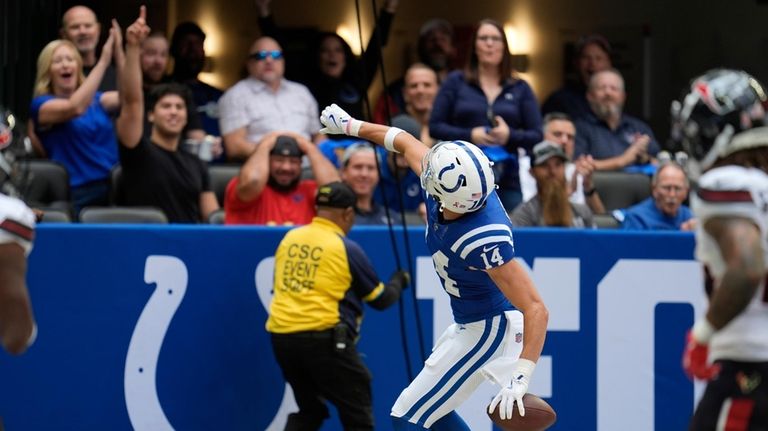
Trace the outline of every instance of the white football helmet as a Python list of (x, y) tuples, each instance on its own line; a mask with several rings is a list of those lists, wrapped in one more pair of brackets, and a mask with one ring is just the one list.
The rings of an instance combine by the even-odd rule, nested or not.
[(495, 180), (491, 162), (479, 148), (469, 142), (461, 141), (443, 141), (435, 144), (425, 156), (422, 163), (421, 185), (428, 193), (440, 202), (441, 209), (447, 209), (456, 213), (467, 213), (480, 209), (495, 186)]

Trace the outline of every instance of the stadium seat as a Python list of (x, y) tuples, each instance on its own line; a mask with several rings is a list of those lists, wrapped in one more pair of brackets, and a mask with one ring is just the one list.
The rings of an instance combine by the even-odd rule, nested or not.
[(598, 171), (593, 173), (593, 182), (602, 201), (607, 212), (617, 209), (626, 208), (642, 201), (651, 195), (651, 181), (650, 177), (644, 174), (615, 171)]
[(120, 164), (116, 164), (112, 169), (110, 173), (110, 191), (109, 200), (112, 205), (119, 205), (123, 201), (122, 197), (122, 169)]
[(620, 227), (620, 223), (610, 214), (597, 214), (593, 216), (593, 220), (597, 228), (602, 229), (616, 229)]
[(224, 225), (225, 213), (224, 209), (219, 209), (214, 211), (209, 215), (208, 220), (208, 224)]
[(40, 209), (43, 213), (41, 220), (40, 218), (40, 223), (67, 223), (71, 222), (71, 219), (69, 211), (60, 209), (52, 208), (42, 208)]
[(242, 164), (220, 164), (218, 165), (209, 165), (208, 169), (211, 183), (211, 189), (215, 194), (220, 206), (224, 207), (224, 199), (227, 185), (232, 178), (238, 175)]
[(80, 223), (139, 223), (162, 224), (168, 223), (168, 219), (161, 209), (150, 207), (99, 207), (94, 206), (83, 208), (80, 213)]
[(64, 211), (71, 212), (71, 199), (68, 172), (62, 164), (49, 160), (26, 160), (19, 163), (23, 184), (20, 188), (20, 192), (27, 204), (32, 207), (54, 208)]

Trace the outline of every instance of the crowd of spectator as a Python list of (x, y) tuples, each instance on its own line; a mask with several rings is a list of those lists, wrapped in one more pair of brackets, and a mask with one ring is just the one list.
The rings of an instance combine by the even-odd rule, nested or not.
[[(100, 52), (96, 52), (102, 27), (94, 11), (84, 6), (73, 6), (62, 15), (61, 39), (52, 41), (40, 52), (28, 131), (38, 156), (63, 164), (69, 175), (73, 219), (85, 206), (149, 206), (161, 209), (171, 222), (204, 223), (222, 206), (225, 224), (291, 225), (309, 223), (315, 214), (314, 197), (319, 185), (340, 179), (356, 193), (357, 224), (417, 222), (424, 209), (418, 178), (396, 154), (380, 151), (357, 139), (329, 137), (320, 133), (319, 108), (335, 102), (356, 118), (367, 118), (404, 129), (430, 146), (441, 140), (465, 140), (479, 146), (493, 162), (501, 201), (517, 226), (595, 227), (593, 216), (615, 217), (617, 225), (630, 229), (688, 229), (690, 214), (684, 205), (690, 187), (685, 166), (667, 163), (659, 170), (657, 156), (662, 149), (647, 123), (623, 111), (626, 94), (622, 72), (612, 67), (610, 42), (598, 34), (585, 36), (575, 45), (574, 76), (539, 104), (531, 86), (515, 71), (503, 26), (492, 18), (479, 21), (471, 37), (466, 64), (460, 64), (454, 27), (443, 19), (430, 19), (418, 30), (418, 58), (370, 104), (366, 97), (382, 58), (399, 0), (385, 1), (362, 56), (355, 56), (346, 41), (336, 33), (321, 33), (306, 47), (314, 54), (299, 81), (286, 79), (285, 29), (278, 27), (269, 0), (255, 0), (261, 33), (244, 56), (247, 75), (229, 89), (220, 89), (199, 80), (205, 65), (205, 32), (194, 22), (179, 22), (168, 41), (163, 29), (155, 29), (136, 46), (123, 39), (121, 27), (113, 20)], [(594, 179), (602, 171), (638, 172), (649, 177), (649, 199), (630, 208), (607, 208)], [(223, 162), (239, 168), (217, 201), (209, 171)], [(120, 197), (115, 199), (115, 170), (120, 168)], [(142, 107), (139, 128), (129, 108)]]

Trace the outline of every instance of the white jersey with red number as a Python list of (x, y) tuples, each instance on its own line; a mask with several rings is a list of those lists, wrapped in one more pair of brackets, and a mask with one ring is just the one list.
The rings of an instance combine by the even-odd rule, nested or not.
[(26, 255), (31, 251), (34, 234), (35, 216), (31, 209), (26, 206), (21, 200), (0, 194), (0, 244), (15, 242), (19, 244), (25, 250)]
[[(716, 242), (703, 228), (707, 220), (714, 217), (740, 217), (752, 220), (761, 231), (763, 238), (763, 250), (768, 264), (768, 174), (760, 170), (738, 166), (727, 166), (709, 171), (700, 178), (697, 192), (691, 199), (692, 209), (699, 220), (696, 235), (696, 256), (707, 268), (716, 288), (725, 272), (726, 266)], [(710, 343), (710, 359), (727, 359), (743, 361), (768, 361), (768, 296), (764, 279), (746, 309), (723, 328), (715, 333)]]

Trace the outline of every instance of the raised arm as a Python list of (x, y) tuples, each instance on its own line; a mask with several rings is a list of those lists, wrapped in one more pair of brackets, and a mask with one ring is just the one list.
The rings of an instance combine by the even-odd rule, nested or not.
[(341, 134), (358, 137), (375, 143), (386, 148), (388, 151), (402, 153), (405, 157), (411, 169), (419, 176), (422, 171), (422, 160), (429, 150), (429, 147), (408, 133), (400, 129), (354, 119), (336, 104), (332, 104), (324, 109), (321, 115), (320, 120), (324, 127), (319, 132), (329, 134)]
[(322, 185), (336, 181), (341, 181), (338, 171), (334, 165), (325, 157), (315, 144), (302, 136), (297, 134), (291, 134), (296, 140), (299, 147), (309, 160), (313, 173), (315, 179), (318, 185)]
[(120, 96), (122, 108), (116, 124), (118, 140), (129, 149), (138, 145), (143, 134), (144, 104), (142, 86), (142, 75), (140, 65), (140, 47), (142, 42), (148, 35), (150, 30), (146, 23), (146, 7), (141, 5), (139, 18), (126, 29), (126, 38), (125, 61), (122, 70), (118, 72), (121, 81), (119, 86), (121, 90)]
[(66, 122), (81, 115), (86, 112), (91, 103), (104, 75), (105, 71), (111, 62), (116, 36), (113, 29), (110, 29), (110, 35), (105, 43), (99, 60), (80, 86), (67, 98), (54, 98), (43, 103), (39, 112), (38, 121), (40, 126), (44, 126)]
[(237, 197), (244, 202), (248, 202), (256, 198), (260, 195), (267, 183), (269, 176), (269, 166), (270, 152), (274, 147), (278, 136), (283, 133), (277, 132), (271, 132), (263, 138), (259, 145), (242, 166), (239, 174), (239, 178), (236, 190)]

